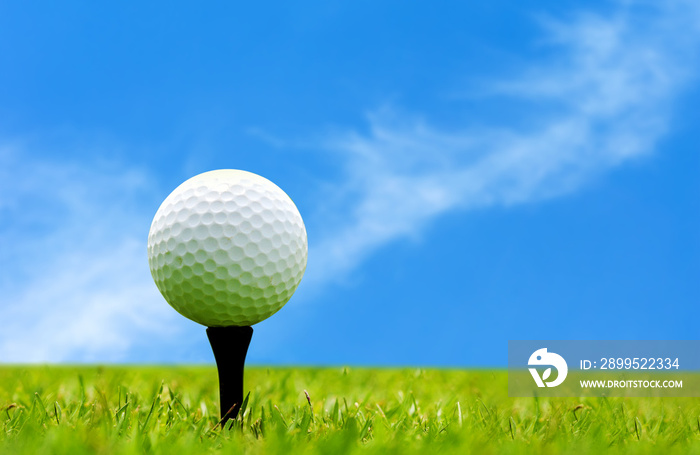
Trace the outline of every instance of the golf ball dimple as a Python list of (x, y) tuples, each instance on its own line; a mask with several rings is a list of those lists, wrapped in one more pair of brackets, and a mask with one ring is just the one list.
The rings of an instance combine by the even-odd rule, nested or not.
[(306, 269), (308, 249), (305, 226), (297, 208), (289, 197), (277, 186), (263, 177), (242, 170), (216, 170), (197, 175), (176, 188), (163, 202), (153, 219), (148, 238), (148, 256), (151, 273), (159, 290), (172, 307), (187, 318), (209, 327), (244, 326), (255, 324), (269, 317), (285, 305), (298, 286)]

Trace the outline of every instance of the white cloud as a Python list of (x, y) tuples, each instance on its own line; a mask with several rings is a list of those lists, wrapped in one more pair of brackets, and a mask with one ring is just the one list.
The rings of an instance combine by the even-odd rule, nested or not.
[(700, 41), (700, 3), (674, 1), (648, 5), (630, 2), (620, 3), (614, 15), (576, 14), (568, 21), (542, 20), (551, 57), (510, 80), (490, 84), (490, 94), (519, 102), (528, 102), (532, 113), (522, 126), (495, 126), (491, 128), (448, 131), (386, 108), (368, 116), (369, 130), (366, 134), (351, 131), (329, 138), (326, 145), (339, 152), (346, 162), (346, 180), (340, 185), (338, 210), (345, 209), (348, 215), (311, 247), (307, 281), (321, 283), (346, 274), (376, 249), (396, 239), (419, 234), (435, 218), (448, 211), (531, 202), (571, 191), (600, 173), (649, 153), (670, 125), (671, 106), (696, 69), (696, 49)]
[(133, 347), (155, 335), (166, 339), (173, 336), (172, 320), (180, 319), (163, 301), (151, 280), (146, 259), (145, 244), (149, 215), (140, 212), (143, 206), (140, 200), (155, 196), (146, 174), (137, 170), (123, 168), (115, 163), (66, 163), (56, 159), (37, 159), (17, 151), (19, 146), (0, 151), (2, 173), (0, 209), (2, 220), (0, 231), (3, 294), (0, 298), (0, 362), (71, 361), (123, 361)]

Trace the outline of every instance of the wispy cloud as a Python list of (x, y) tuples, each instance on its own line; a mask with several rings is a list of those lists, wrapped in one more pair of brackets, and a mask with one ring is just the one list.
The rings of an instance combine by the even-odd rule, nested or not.
[(150, 214), (143, 213), (142, 200), (155, 197), (155, 190), (148, 185), (151, 180), (143, 171), (126, 168), (116, 163), (64, 163), (60, 159), (38, 158), (22, 152), (25, 147), (15, 146), (0, 150), (0, 161), (2, 170), (0, 212), (2, 219), (0, 230), (3, 295), (0, 299), (0, 362), (65, 361), (122, 361), (134, 347), (155, 335), (166, 339), (173, 335), (171, 323), (177, 315), (165, 305), (152, 283), (145, 258), (145, 240)]
[(368, 132), (349, 131), (329, 137), (325, 145), (341, 155), (346, 165), (338, 206), (349, 208), (348, 215), (311, 248), (307, 281), (324, 282), (348, 273), (377, 248), (397, 239), (420, 234), (431, 221), (449, 211), (525, 203), (561, 195), (580, 187), (594, 176), (653, 151), (658, 140), (669, 128), (672, 104), (696, 72), (696, 49), (700, 41), (700, 8), (696, 2), (672, 1), (652, 5), (624, 1), (612, 15), (578, 14), (563, 20), (541, 19), (546, 33), (545, 45), (549, 57), (526, 69), (514, 78), (493, 83), (486, 89), (493, 95), (519, 103), (530, 103), (527, 121), (476, 129), (465, 125), (464, 129), (447, 131), (424, 120), (386, 108), (368, 115)]

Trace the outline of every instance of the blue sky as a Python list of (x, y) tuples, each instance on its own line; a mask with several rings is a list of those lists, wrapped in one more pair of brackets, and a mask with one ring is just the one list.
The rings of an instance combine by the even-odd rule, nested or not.
[(295, 200), (307, 224), (310, 251), (307, 273), (294, 297), (279, 313), (256, 326), (248, 362), (261, 364), (322, 364), (480, 366), (506, 365), (509, 339), (694, 339), (700, 314), (700, 171), (699, 86), (700, 5), (695, 1), (624, 2), (543, 1), (535, 5), (509, 2), (278, 2), (242, 6), (163, 3), (101, 4), (82, 2), (2, 4), (0, 12), (0, 362), (142, 362), (181, 363), (213, 361), (203, 328), (181, 317), (165, 303), (151, 280), (146, 257), (146, 235), (159, 204), (179, 183), (200, 172), (220, 168), (246, 169), (273, 180)]

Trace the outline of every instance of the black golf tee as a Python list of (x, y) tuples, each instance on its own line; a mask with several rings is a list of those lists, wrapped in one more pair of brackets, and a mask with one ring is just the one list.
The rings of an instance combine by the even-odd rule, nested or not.
[(210, 327), (206, 330), (215, 358), (218, 370), (220, 398), (221, 422), (222, 426), (230, 419), (235, 419), (241, 407), (244, 395), (243, 390), (244, 368), (246, 355), (253, 333), (252, 327), (248, 326), (241, 327), (233, 326), (231, 327)]

